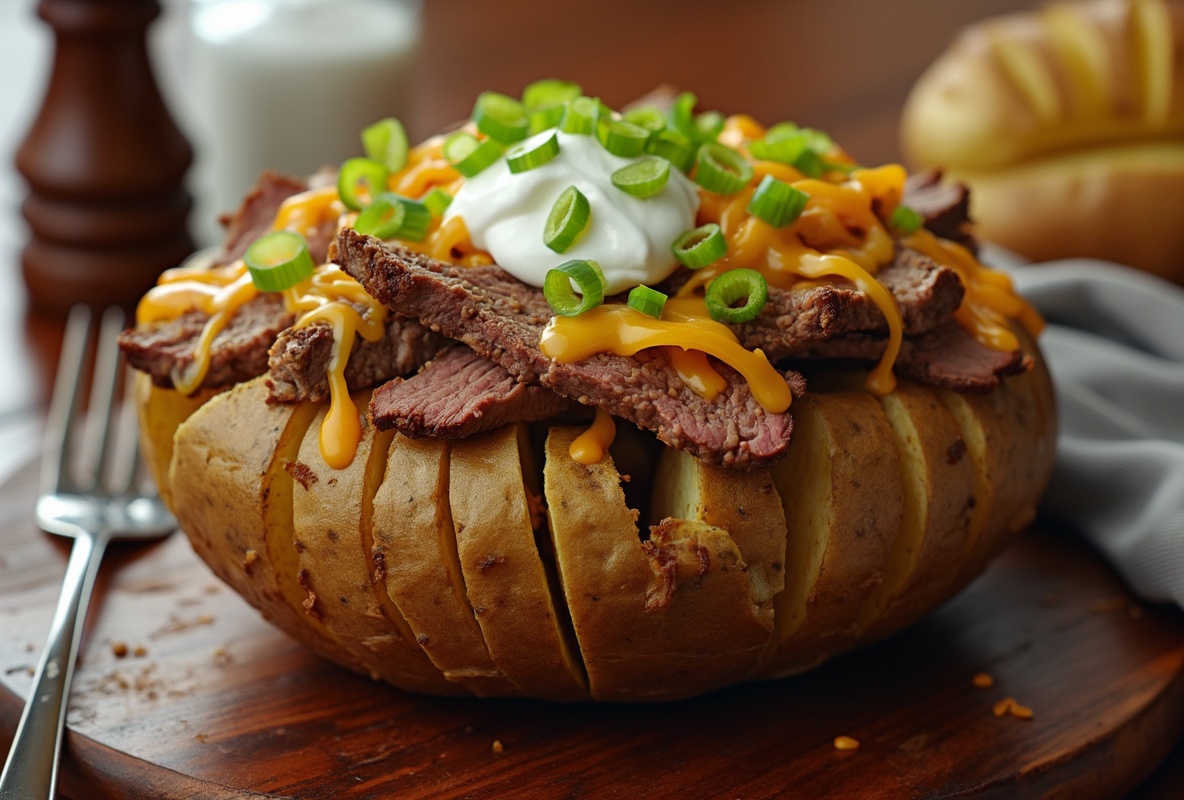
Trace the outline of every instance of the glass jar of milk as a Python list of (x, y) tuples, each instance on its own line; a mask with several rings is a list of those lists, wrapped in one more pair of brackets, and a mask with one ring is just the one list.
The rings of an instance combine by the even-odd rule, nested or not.
[(188, 102), (199, 156), (195, 189), (199, 199), (196, 223), (199, 236), (208, 242), (218, 234), (211, 224), (217, 213), (236, 208), (242, 197), (266, 168), (301, 177), (361, 152), (359, 133), (364, 126), (386, 116), (405, 117), (410, 108), (413, 68), (420, 27), (420, 0), (190, 0), (189, 16), (191, 35), (186, 73), (193, 93)]

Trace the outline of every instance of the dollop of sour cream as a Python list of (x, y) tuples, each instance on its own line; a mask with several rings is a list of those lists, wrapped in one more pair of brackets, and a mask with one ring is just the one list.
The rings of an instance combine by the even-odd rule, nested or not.
[[(612, 185), (611, 173), (640, 159), (623, 158), (609, 153), (593, 136), (572, 134), (552, 129), (532, 136), (524, 145), (530, 149), (556, 134), (561, 152), (547, 164), (513, 175), (504, 157), (464, 183), (445, 212), (444, 218), (462, 217), (475, 246), (489, 252), (498, 265), (523, 282), (542, 287), (547, 271), (570, 259), (591, 259), (599, 263), (606, 280), (606, 296), (642, 284), (653, 285), (670, 275), (678, 265), (671, 244), (680, 235), (694, 226), (699, 200), (695, 185), (677, 168), (671, 168), (668, 182), (660, 193), (648, 198), (637, 198)], [(586, 196), (590, 207), (590, 221), (572, 246), (560, 255), (543, 244), (546, 221), (559, 194), (573, 184)]]

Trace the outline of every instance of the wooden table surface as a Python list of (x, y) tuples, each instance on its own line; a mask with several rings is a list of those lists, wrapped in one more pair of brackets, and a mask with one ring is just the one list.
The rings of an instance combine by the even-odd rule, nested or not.
[[(424, 10), (425, 26), (414, 116), (406, 121), (414, 138), (467, 115), (476, 92), (490, 88), (512, 93), (538, 76), (562, 76), (577, 81), (615, 106), (663, 82), (697, 91), (705, 108), (748, 112), (768, 124), (787, 118), (827, 130), (863, 163), (876, 163), (898, 159), (897, 130), (900, 106), (913, 80), (942, 49), (959, 26), (979, 17), (1034, 4), (1012, 0), (876, 0), (831, 0), (821, 3), (732, 0), (726, 2), (607, 0), (577, 5), (531, 0), (490, 3), (432, 0)], [(48, 57), (44, 33), (26, 21), (13, 28), (14, 12), (10, 5), (0, 26), (0, 69), (14, 84), (0, 90), (0, 158), (0, 376), (0, 478), (20, 468), (34, 443), (36, 425), (45, 408), (61, 333), (59, 323), (26, 314), (18, 266), (23, 231), (16, 208), (22, 193), (9, 159), (35, 104), (45, 70), (20, 59)], [(1168, 765), (1134, 796), (1146, 800), (1173, 798), (1184, 794), (1184, 744), (1174, 751)], [(27, 524), (29, 497), (6, 493), (0, 506), (0, 525)], [(1168, 613), (1161, 622), (1178, 636), (1179, 616)], [(0, 638), (11, 635), (0, 619)], [(25, 0), (23, 12), (31, 15), (31, 0)]]

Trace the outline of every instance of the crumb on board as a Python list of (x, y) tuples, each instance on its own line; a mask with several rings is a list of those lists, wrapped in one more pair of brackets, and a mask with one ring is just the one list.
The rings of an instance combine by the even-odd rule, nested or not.
[(1031, 720), (1034, 716), (1033, 710), (1029, 707), (1024, 706), (1020, 704), (1011, 696), (997, 702), (993, 707), (993, 712), (996, 717), (1001, 717), (1008, 713), (1013, 717), (1023, 720)]
[(111, 651), (114, 656), (121, 659), (126, 657), (129, 652), (129, 648), (127, 644), (121, 641), (116, 641), (111, 644)]
[(492, 744), (492, 752), (495, 754), (502, 754), (504, 751), (504, 746), (500, 740), (494, 740)]
[(834, 738), (833, 745), (836, 750), (854, 750), (860, 747), (860, 742), (852, 737), (841, 735)]
[(975, 687), (983, 689), (994, 687), (994, 679), (989, 673), (981, 672), (973, 676), (972, 682)]
[(147, 648), (143, 645), (139, 645), (134, 648), (133, 653), (134, 657), (138, 658), (142, 658), (147, 656), (148, 652)]

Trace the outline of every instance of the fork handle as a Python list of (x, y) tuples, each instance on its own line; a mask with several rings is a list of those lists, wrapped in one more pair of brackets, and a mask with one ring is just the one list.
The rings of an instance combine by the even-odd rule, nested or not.
[(61, 593), (46, 644), (35, 673), (33, 683), (0, 780), (0, 800), (53, 800), (66, 710), (66, 702), (74, 669), (76, 651), (80, 640), (89, 600), (106, 543), (105, 538), (81, 535), (74, 540)]

